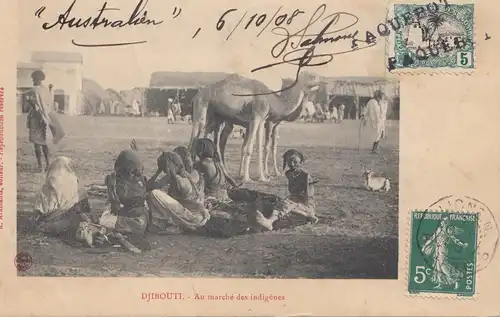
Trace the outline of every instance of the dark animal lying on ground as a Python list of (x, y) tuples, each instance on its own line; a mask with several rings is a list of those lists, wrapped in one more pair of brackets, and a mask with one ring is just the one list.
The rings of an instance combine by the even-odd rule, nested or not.
[(282, 203), (283, 199), (277, 195), (265, 193), (253, 190), (242, 188), (235, 188), (228, 191), (228, 195), (233, 201), (238, 202), (243, 202), (248, 203), (254, 205), (256, 209), (260, 210), (265, 217), (269, 217), (274, 209)]

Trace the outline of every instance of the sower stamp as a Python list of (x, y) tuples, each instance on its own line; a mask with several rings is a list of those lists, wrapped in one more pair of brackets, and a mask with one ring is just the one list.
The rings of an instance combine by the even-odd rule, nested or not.
[(472, 297), (476, 291), (476, 262), (478, 231), (478, 213), (413, 211), (412, 216), (408, 290), (411, 294), (426, 293), (438, 293)]
[(429, 72), (442, 71), (459, 71), (471, 72), (475, 67), (475, 47), (474, 4), (452, 4), (448, 3), (438, 4), (433, 2), (428, 4), (394, 4), (388, 20), (394, 30), (389, 37), (387, 51), (388, 57), (387, 62), (389, 71), (425, 71)]

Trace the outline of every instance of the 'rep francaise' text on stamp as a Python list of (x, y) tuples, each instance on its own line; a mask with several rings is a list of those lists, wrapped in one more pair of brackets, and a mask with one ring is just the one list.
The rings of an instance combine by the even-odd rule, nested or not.
[(474, 4), (452, 4), (447, 2), (439, 4), (433, 2), (428, 4), (394, 4), (390, 11), (388, 20), (395, 30), (389, 37), (387, 49), (387, 55), (388, 70), (393, 71), (401, 70), (406, 71), (472, 71), (475, 67), (475, 47)]
[(412, 211), (408, 288), (410, 294), (430, 293), (439, 294), (446, 294), (454, 296), (472, 297), (476, 292), (476, 261), (478, 233), (478, 221), (479, 215), (475, 213), (453, 212), (439, 211), (441, 212)]

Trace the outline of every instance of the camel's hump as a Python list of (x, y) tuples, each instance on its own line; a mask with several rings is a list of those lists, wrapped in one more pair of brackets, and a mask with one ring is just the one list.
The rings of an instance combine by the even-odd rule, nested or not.
[(270, 92), (270, 89), (263, 83), (257, 80), (248, 78), (237, 74), (231, 74), (222, 80), (214, 84), (217, 88), (223, 87), (227, 89), (234, 87), (243, 87), (251, 89), (257, 92), (261, 93), (265, 92), (266, 93)]
[(255, 80), (245, 77), (235, 73), (229, 75), (220, 82), (220, 83), (227, 84), (250, 84), (255, 81)]
[(229, 74), (225, 79), (226, 80), (238, 80), (247, 79), (247, 78), (236, 73), (231, 73), (233, 74)]

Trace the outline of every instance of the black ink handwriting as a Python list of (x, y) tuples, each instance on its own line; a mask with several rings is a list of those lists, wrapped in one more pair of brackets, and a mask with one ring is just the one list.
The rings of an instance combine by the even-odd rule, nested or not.
[[(289, 64), (296, 65), (297, 67), (295, 78), (292, 84), (289, 86), (276, 91), (271, 91), (266, 93), (252, 94), (243, 94), (245, 95), (234, 94), (232, 95), (239, 96), (248, 96), (265, 95), (276, 94), (292, 88), (297, 84), (299, 78), (300, 72), (303, 67), (309, 67), (325, 65), (334, 59), (332, 54), (321, 54), (315, 55), (314, 51), (316, 46), (309, 46), (311, 47), (296, 50), (289, 52), (283, 56), (283, 61), (278, 62), (265, 65), (259, 67), (252, 70), (254, 72), (284, 64)], [(313, 61), (316, 57), (316, 59), (326, 58), (327, 59), (313, 63)], [(293, 55), (297, 53), (304, 53), (296, 57)]]
[[(374, 46), (376, 43), (367, 36), (366, 40), (358, 39), (359, 31), (347, 32), (346, 30), (357, 24), (359, 20), (357, 16), (347, 12), (341, 12), (333, 13), (323, 17), (326, 11), (326, 5), (324, 4), (316, 9), (306, 25), (295, 32), (291, 33), (284, 27), (276, 27), (272, 30), (273, 34), (284, 37), (272, 47), (271, 52), (272, 57), (276, 59), (281, 57), (281, 61), (272, 63), (255, 68), (251, 72), (255, 72), (285, 64), (293, 65), (297, 66), (294, 80), (292, 84), (278, 91), (273, 91), (263, 94), (271, 94), (278, 93), (293, 88), (298, 82), (300, 73), (303, 68), (310, 67), (317, 67), (325, 65), (331, 62), (336, 55), (345, 54)], [(316, 50), (319, 45), (332, 44), (344, 40), (352, 41), (350, 49), (340, 50), (324, 53), (317, 53)], [(319, 32), (315, 33), (310, 31), (313, 26), (321, 23), (317, 21), (327, 22)], [(365, 43), (365, 45), (360, 47), (357, 42)], [(344, 30), (346, 34), (338, 34)]]
[[(340, 35), (333, 37), (325, 37), (345, 30), (357, 24), (358, 20), (358, 17), (350, 13), (342, 12), (333, 13), (321, 19), (326, 10), (326, 4), (319, 6), (308, 21), (307, 25), (292, 34), (285, 27), (276, 27), (272, 30), (273, 34), (284, 37), (283, 39), (277, 42), (272, 48), (271, 53), (274, 58), (277, 58), (283, 54), (289, 46), (294, 49), (311, 45), (331, 43), (341, 40), (345, 40), (350, 39), (353, 43), (353, 47), (359, 40), (357, 39), (358, 31), (348, 34)], [(327, 20), (328, 22), (319, 33), (308, 33), (308, 30), (313, 26), (317, 24), (319, 20), (323, 21)], [(352, 20), (345, 25), (338, 25), (341, 17), (349, 18)], [(299, 39), (292, 42), (294, 38), (298, 38)], [(315, 37), (312, 39), (309, 37)]]
[(103, 15), (107, 11), (117, 11), (120, 9), (107, 7), (107, 2), (103, 3), (102, 7), (98, 10), (98, 14), (94, 17), (75, 17), (71, 16), (72, 11), (77, 0), (73, 0), (73, 1), (64, 13), (59, 15), (58, 20), (52, 24), (48, 23), (43, 23), (42, 28), (46, 31), (58, 26), (61, 31), (65, 26), (69, 28), (90, 28), (94, 29), (101, 27), (122, 28), (127, 26), (150, 25), (156, 26), (164, 22), (148, 18), (146, 7), (149, 0), (139, 0), (135, 8), (127, 20), (110, 20)]
[(61, 31), (65, 26), (69, 28), (90, 28), (95, 29), (102, 26), (102, 27), (121, 28), (128, 26), (137, 26), (142, 24), (149, 25), (158, 25), (164, 22), (162, 21), (158, 21), (147, 18), (148, 12), (146, 8), (149, 0), (139, 0), (139, 1), (127, 20), (110, 20), (104, 16), (104, 12), (109, 11), (118, 11), (119, 9), (106, 7), (109, 3), (105, 1), (95, 17), (75, 17), (71, 16), (71, 12), (75, 6), (76, 0), (73, 1), (63, 14), (60, 14), (56, 22), (51, 24), (46, 22), (41, 26), (45, 30), (49, 30), (57, 26), (58, 26)]
[[(121, 9), (108, 7), (108, 2), (104, 2), (102, 6), (98, 11), (97, 15), (93, 17), (77, 17), (72, 15), (72, 11), (77, 1), (78, 0), (73, 0), (73, 1), (64, 13), (60, 14), (56, 22), (51, 23), (47, 22), (42, 24), (42, 30), (50, 30), (58, 26), (61, 31), (64, 27), (71, 28), (89, 28), (94, 30), (99, 27), (108, 28), (106, 27), (114, 28), (133, 27), (141, 25), (152, 26), (156, 26), (163, 23), (162, 19), (159, 21), (148, 18), (148, 12), (146, 8), (149, 0), (140, 0), (135, 7), (126, 20), (118, 19), (113, 20), (105, 17), (105, 12), (110, 11), (118, 11)], [(115, 43), (93, 44), (81, 44), (73, 40), (72, 43), (77, 46), (90, 47), (120, 46), (147, 43), (145, 41), (136, 41)], [(36, 14), (40, 18), (43, 10), (39, 9)]]
[[(298, 83), (301, 70), (308, 67), (317, 67), (325, 65), (331, 62), (336, 55), (341, 55), (373, 47), (377, 43), (371, 43), (371, 44), (358, 48), (335, 52), (316, 54), (315, 52), (316, 46), (311, 46), (307, 48), (302, 48), (288, 52), (284, 54), (281, 61), (261, 66), (251, 70), (255, 72), (285, 64), (289, 64), (297, 66), (294, 80), (290, 85), (278, 90), (265, 93), (241, 95), (232, 94), (236, 96), (246, 96), (267, 95), (280, 93), (294, 87)], [(298, 53), (302, 53), (304, 54), (297, 57), (293, 56)]]
[[(260, 31), (257, 35), (258, 38), (274, 21), (274, 26), (281, 26), (284, 22), (288, 25), (292, 24), (293, 20), (299, 15), (305, 12), (296, 8), (291, 14), (285, 13), (278, 15), (283, 7), (281, 5), (277, 10), (272, 17), (269, 17), (267, 13), (261, 13), (263, 14), (256, 13), (249, 17), (244, 28), (245, 31), (253, 26), (258, 27), (262, 27)], [(230, 13), (239, 11), (235, 8), (231, 8), (222, 13), (216, 23), (216, 30), (221, 31), (225, 28), (226, 20)], [(232, 34), (244, 20), (249, 11), (245, 11), (247, 12), (240, 18), (240, 20), (236, 26), (231, 32)], [(267, 20), (267, 22), (264, 26), (264, 24)]]
[(138, 41), (124, 42), (112, 43), (92, 44), (84, 44), (76, 42), (73, 38), (72, 43), (73, 45), (81, 47), (108, 47), (125, 46), (130, 45), (143, 44), (148, 42), (146, 41)]

